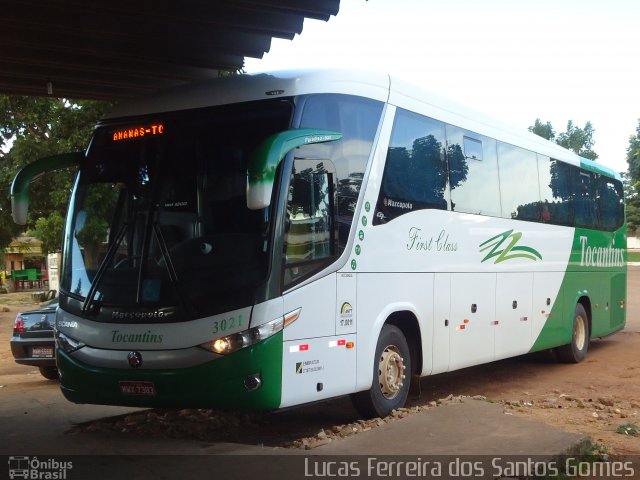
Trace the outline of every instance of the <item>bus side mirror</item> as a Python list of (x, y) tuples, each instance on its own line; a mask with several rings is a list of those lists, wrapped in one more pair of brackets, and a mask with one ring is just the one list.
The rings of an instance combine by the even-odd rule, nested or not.
[(252, 210), (264, 209), (270, 205), (276, 169), (288, 152), (303, 145), (329, 142), (338, 140), (343, 137), (341, 133), (323, 130), (311, 129), (292, 129), (274, 135), (268, 138), (259, 145), (253, 153), (249, 161), (247, 185), (247, 207)]
[(79, 166), (80, 162), (84, 157), (83, 152), (73, 152), (46, 157), (29, 164), (22, 168), (16, 175), (10, 189), (12, 212), (12, 217), (14, 222), (20, 225), (26, 224), (27, 218), (29, 199), (29, 188), (31, 181), (48, 172), (68, 167)]

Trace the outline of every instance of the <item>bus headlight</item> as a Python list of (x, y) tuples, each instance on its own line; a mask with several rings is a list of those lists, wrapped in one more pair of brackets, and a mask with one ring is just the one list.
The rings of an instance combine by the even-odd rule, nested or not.
[(201, 344), (200, 347), (220, 355), (227, 355), (240, 349), (248, 347), (268, 338), (281, 331), (284, 326), (284, 319), (280, 318), (265, 324), (240, 332)]

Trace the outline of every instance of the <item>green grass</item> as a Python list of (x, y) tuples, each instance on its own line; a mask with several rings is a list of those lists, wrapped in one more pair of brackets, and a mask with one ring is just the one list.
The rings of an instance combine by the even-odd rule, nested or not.
[(640, 251), (628, 251), (628, 255), (627, 260), (629, 262), (640, 262)]
[(636, 437), (640, 436), (640, 430), (637, 425), (630, 423), (626, 423), (628, 424), (621, 425), (616, 429), (616, 433), (632, 436)]
[(0, 305), (4, 305), (6, 306), (11, 305), (15, 306), (30, 305), (38, 305), (39, 302), (34, 301), (31, 295), (31, 292), (15, 292), (11, 293), (5, 294), (0, 294)]

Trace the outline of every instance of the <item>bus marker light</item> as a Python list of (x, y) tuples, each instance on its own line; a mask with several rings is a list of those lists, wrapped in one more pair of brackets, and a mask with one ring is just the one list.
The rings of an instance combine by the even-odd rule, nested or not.
[(466, 325), (463, 324), (463, 325), (456, 326), (456, 330), (464, 330), (466, 329)]
[(464, 322), (462, 323), (467, 324), (470, 322), (468, 319), (464, 319)]
[(297, 320), (300, 316), (301, 312), (301, 308), (292, 311), (284, 315), (284, 327), (286, 327)]
[(496, 321), (492, 321), (491, 324), (492, 325), (499, 325), (499, 320), (494, 320)]
[(346, 343), (346, 347), (347, 349), (351, 349), (355, 347), (355, 342), (351, 341)]

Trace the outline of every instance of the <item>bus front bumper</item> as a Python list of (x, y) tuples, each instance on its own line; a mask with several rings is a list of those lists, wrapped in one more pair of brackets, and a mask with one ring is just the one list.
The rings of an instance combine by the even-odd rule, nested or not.
[(58, 348), (56, 353), (62, 392), (67, 399), (75, 403), (162, 408), (211, 408), (265, 410), (279, 408), (281, 400), (282, 372), (282, 334), (281, 332), (257, 344), (203, 364), (185, 368), (147, 369), (121, 369), (96, 367), (80, 361)]

